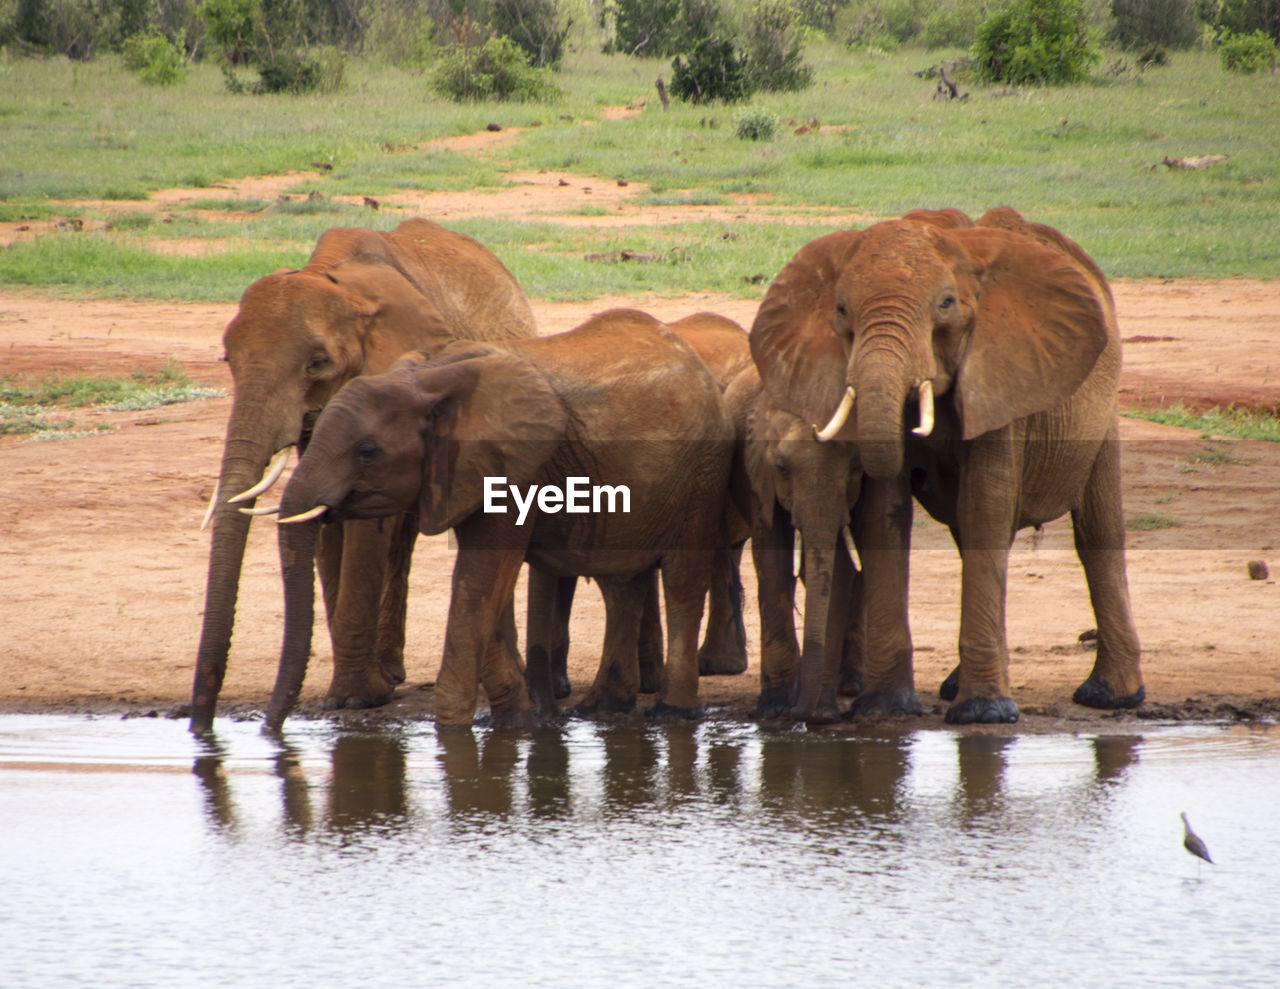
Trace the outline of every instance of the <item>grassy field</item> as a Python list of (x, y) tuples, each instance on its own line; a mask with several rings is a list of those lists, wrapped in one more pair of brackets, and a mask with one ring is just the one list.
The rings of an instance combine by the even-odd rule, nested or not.
[[(1177, 53), (1168, 67), (1112, 75), (1106, 69), (1118, 56), (1105, 57), (1092, 82), (1067, 89), (989, 90), (972, 86), (966, 101), (934, 101), (934, 83), (914, 74), (954, 54), (906, 50), (885, 56), (820, 44), (809, 51), (818, 83), (803, 93), (760, 96), (753, 103), (785, 121), (774, 142), (749, 142), (734, 136), (734, 107), (659, 106), (652, 82), (669, 64), (578, 51), (557, 77), (566, 95), (554, 104), (453, 105), (430, 95), (425, 76), (366, 62), (349, 63), (345, 87), (335, 95), (254, 97), (230, 95), (213, 65), (196, 66), (184, 86), (147, 88), (108, 57), (88, 64), (0, 57), (0, 222), (99, 216), (102, 211), (67, 200), (120, 200), (110, 231), (42, 236), (0, 252), (0, 283), (80, 295), (232, 300), (254, 279), (282, 264), (301, 264), (321, 230), (339, 224), (394, 225), (401, 217), (342, 205), (326, 198), (338, 194), (386, 195), (402, 189), (450, 190), (503, 185), (510, 171), (542, 168), (648, 183), (651, 203), (726, 203), (749, 192), (781, 211), (811, 209), (886, 218), (918, 206), (957, 206), (974, 214), (1006, 203), (1077, 238), (1111, 276), (1280, 277), (1280, 84), (1274, 75), (1242, 76), (1222, 72), (1212, 52)], [(752, 223), (733, 226), (712, 222), (615, 230), (493, 219), (453, 223), (495, 249), (535, 297), (561, 299), (637, 290), (674, 293), (703, 288), (753, 297), (800, 245), (832, 227), (813, 224)], [(320, 193), (316, 202), (283, 209), (240, 202), (249, 219), (221, 220), (189, 208), (165, 223), (126, 205), (164, 187), (202, 187), (241, 176), (314, 169), (318, 161), (333, 169), (292, 191)], [(433, 138), (478, 131), (489, 123), (526, 128), (516, 141), (484, 156), (412, 149)], [(650, 265), (592, 265), (583, 255), (626, 248), (664, 255)], [(1164, 158), (1224, 154), (1230, 160), (1205, 171), (1170, 171)], [(602, 107), (648, 101), (643, 114), (622, 120), (602, 120)], [(217, 248), (203, 253), (163, 249), (163, 241), (204, 241)], [(819, 132), (795, 135), (796, 123), (817, 117)]]

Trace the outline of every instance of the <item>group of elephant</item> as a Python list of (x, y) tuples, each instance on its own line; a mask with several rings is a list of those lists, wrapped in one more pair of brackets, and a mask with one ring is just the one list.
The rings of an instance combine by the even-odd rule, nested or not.
[[(634, 309), (609, 309), (568, 332), (539, 337), (530, 305), (513, 275), (478, 241), (418, 218), (387, 232), (339, 227), (324, 233), (304, 269), (276, 271), (249, 286), (223, 338), (236, 389), (218, 484), (210, 505), (213, 535), (190, 728), (210, 730), (229, 652), (240, 568), (251, 516), (277, 514), (285, 597), (284, 644), (266, 727), (278, 730), (300, 694), (314, 627), (314, 571), (320, 575), (335, 665), (326, 707), (384, 704), (403, 680), (408, 572), (416, 534), (455, 531), (458, 551), (434, 709), (439, 726), (472, 725), (482, 688), (496, 724), (526, 726), (558, 715), (557, 699), (567, 695), (568, 614), (577, 577), (596, 580), (607, 608), (601, 663), (578, 711), (630, 711), (642, 692), (656, 692), (653, 715), (697, 716), (699, 675), (744, 672), (748, 661), (737, 569), (749, 538), (757, 579), (761, 637), (759, 715), (823, 724), (846, 716), (920, 713), (907, 608), (913, 500), (950, 529), (962, 561), (958, 668), (941, 685), (949, 723), (1015, 722), (1004, 617), (1008, 556), (1016, 531), (1069, 514), (1097, 622), (1097, 661), (1073, 699), (1094, 708), (1136, 707), (1145, 697), (1125, 571), (1116, 396), (1121, 349), (1111, 292), (1098, 266), (1068, 237), (1002, 206), (974, 221), (957, 209), (921, 210), (859, 230), (842, 230), (806, 243), (769, 285), (750, 330), (708, 312), (667, 324)], [(630, 491), (629, 511), (567, 511), (532, 494), (585, 481)], [(524, 656), (519, 652), (513, 595), (522, 563), (530, 564)], [(491, 511), (485, 493), (496, 482), (527, 494), (524, 513)], [(277, 507), (256, 508), (295, 445), (301, 456)], [(800, 641), (794, 619), (798, 578), (806, 587)], [(697, 647), (704, 606), (709, 611), (704, 645)], [(667, 620), (662, 640), (658, 576)]]

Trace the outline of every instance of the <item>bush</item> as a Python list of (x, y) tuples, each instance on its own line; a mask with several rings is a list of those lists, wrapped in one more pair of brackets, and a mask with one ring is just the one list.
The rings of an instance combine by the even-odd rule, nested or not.
[(1066, 84), (1081, 81), (1099, 56), (1091, 47), (1085, 30), (1080, 0), (1014, 0), (1008, 7), (990, 16), (979, 28), (972, 52), (978, 77), (989, 83), (1030, 84)]
[(1214, 29), (1219, 41), (1229, 33), (1236, 36), (1250, 34), (1259, 30), (1275, 41), (1280, 42), (1280, 3), (1275, 0), (1196, 0), (1196, 13)]
[(177, 44), (158, 32), (131, 36), (122, 47), (122, 57), (126, 68), (137, 73), (144, 84), (155, 85), (171, 85), (184, 81), (186, 76), (185, 55), (180, 38)]
[[(345, 71), (345, 57), (335, 46), (317, 44), (321, 37), (342, 35), (343, 31), (326, 17), (313, 17), (306, 0), (202, 0), (198, 11), (205, 22), (209, 38), (220, 50), (225, 83), (231, 92), (282, 93), (330, 92), (340, 87)], [(250, 65), (259, 73), (259, 81), (247, 86), (236, 76), (234, 66)]]
[(741, 111), (734, 119), (734, 128), (736, 136), (744, 140), (771, 141), (777, 132), (778, 118), (771, 112), (761, 109), (752, 108)]
[(559, 90), (548, 78), (549, 70), (530, 67), (519, 45), (507, 37), (492, 37), (479, 46), (460, 45), (448, 53), (431, 79), (432, 90), (454, 101), (508, 100), (515, 101), (538, 101), (552, 99), (559, 95)]
[(491, 24), (498, 34), (511, 38), (523, 49), (530, 65), (537, 67), (556, 67), (560, 62), (565, 52), (565, 42), (572, 23), (571, 19), (561, 24), (555, 0), (493, 0)]
[(744, 43), (749, 81), (753, 89), (778, 92), (802, 90), (813, 83), (813, 69), (803, 64), (803, 48), (796, 13), (788, 0), (760, 0), (746, 23), (744, 34)]
[(1260, 71), (1273, 65), (1277, 54), (1276, 44), (1269, 35), (1259, 29), (1248, 35), (1232, 35), (1227, 31), (1218, 45), (1221, 64), (1224, 70), (1250, 74)]
[(689, 54), (687, 64), (680, 55), (673, 59), (671, 92), (679, 99), (696, 104), (720, 100), (728, 103), (747, 99), (752, 91), (746, 58), (738, 52), (732, 40), (711, 36), (700, 41)]
[(939, 5), (925, 19), (918, 38), (930, 50), (947, 47), (969, 48), (973, 44), (984, 13), (980, 0), (957, 0), (949, 5)]
[(703, 40), (725, 33), (722, 14), (717, 0), (612, 0), (601, 8), (601, 22), (612, 16), (614, 27), (612, 37), (604, 47), (605, 51), (637, 56), (668, 56), (687, 51)]
[(1122, 48), (1134, 50), (1152, 46), (1163, 48), (1186, 48), (1195, 43), (1199, 34), (1199, 29), (1192, 11), (1192, 0), (1111, 0), (1111, 9), (1114, 21), (1108, 37)]

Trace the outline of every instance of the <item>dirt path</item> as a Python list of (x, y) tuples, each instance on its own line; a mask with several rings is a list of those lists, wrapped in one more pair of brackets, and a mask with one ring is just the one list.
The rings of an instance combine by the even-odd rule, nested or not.
[[(198, 528), (217, 470), (229, 398), (136, 413), (98, 414), (117, 428), (96, 437), (51, 443), (0, 437), (0, 710), (172, 711), (188, 700), (203, 599), (208, 536)], [(1040, 541), (1020, 537), (1011, 562), (1008, 611), (1015, 694), (1024, 714), (1020, 730), (1129, 730), (1142, 716), (1274, 718), (1280, 711), (1280, 593), (1275, 580), (1250, 580), (1246, 564), (1261, 559), (1280, 575), (1280, 448), (1275, 444), (1205, 440), (1193, 432), (1123, 419), (1127, 513), (1168, 520), (1172, 528), (1130, 532), (1130, 580), (1142, 640), (1149, 702), (1139, 715), (1102, 716), (1070, 705), (1069, 694), (1093, 660), (1076, 636), (1094, 623), (1066, 521), (1049, 525)], [(1141, 282), (1115, 285), (1127, 355), (1122, 388), (1125, 404), (1230, 402), (1275, 408), (1280, 402), (1280, 282)], [(0, 293), (0, 375), (45, 370), (117, 373), (179, 361), (196, 380), (230, 389), (229, 375), (219, 359), (221, 331), (235, 307), (114, 301), (74, 302)], [(268, 696), (279, 647), (281, 605), (275, 544), (270, 526), (258, 523), (251, 536), (223, 710), (255, 710)], [(916, 529), (911, 593), (918, 685), (926, 698), (954, 663), (959, 563), (941, 527), (923, 522)], [(415, 563), (409, 635), (409, 679), (399, 700), (372, 718), (428, 713), (441, 650), (451, 553), (444, 538), (423, 539)], [(580, 304), (534, 304), (545, 333), (568, 329), (593, 312), (624, 301), (668, 319), (710, 307), (749, 325), (756, 302), (692, 293), (677, 299), (600, 299)], [(593, 676), (604, 618), (597, 591), (584, 589), (574, 619), (571, 675), (580, 687)], [(758, 687), (755, 613), (751, 606), (752, 667), (744, 676), (703, 680), (704, 699), (729, 716), (746, 716)], [(321, 627), (303, 709), (312, 709), (327, 685), (328, 641)], [(923, 722), (941, 725), (940, 705)], [(746, 573), (748, 603), (754, 601), (754, 580)]]

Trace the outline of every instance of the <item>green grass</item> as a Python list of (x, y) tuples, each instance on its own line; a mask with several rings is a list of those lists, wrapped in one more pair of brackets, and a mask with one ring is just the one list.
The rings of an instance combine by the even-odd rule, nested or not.
[(65, 410), (91, 408), (109, 411), (139, 411), (220, 396), (222, 391), (201, 386), (190, 380), (180, 366), (172, 362), (155, 373), (138, 372), (128, 377), (75, 377), (47, 375), (36, 378), (0, 378), (0, 434), (30, 435), (34, 438), (74, 438), (108, 430), (113, 427), (100, 423), (86, 425), (69, 416)]
[(1127, 417), (1198, 430), (1207, 438), (1211, 436), (1223, 436), (1276, 442), (1280, 442), (1280, 418), (1271, 414), (1232, 407), (1211, 409), (1204, 412), (1194, 412), (1179, 403), (1161, 410), (1130, 410), (1123, 413)]
[[(348, 62), (345, 88), (332, 95), (252, 97), (229, 94), (213, 64), (195, 65), (186, 85), (147, 88), (109, 56), (87, 63), (0, 57), (5, 110), (0, 127), (0, 222), (75, 216), (113, 221), (107, 232), (38, 236), (0, 252), (0, 283), (72, 294), (231, 301), (252, 281), (282, 264), (301, 264), (320, 232), (333, 225), (393, 226), (401, 215), (334, 203), (333, 195), (384, 196), (404, 189), (447, 190), (501, 186), (512, 171), (545, 169), (648, 184), (644, 205), (725, 205), (748, 193), (781, 212), (856, 218), (894, 216), (914, 207), (957, 206), (975, 215), (1005, 203), (1076, 238), (1112, 276), (1275, 277), (1280, 271), (1279, 97), (1272, 76), (1223, 73), (1213, 52), (1175, 53), (1170, 66), (1066, 88), (1031, 88), (1005, 94), (967, 84), (968, 102), (934, 102), (932, 83), (913, 73), (957, 53), (911, 50), (875, 56), (822, 42), (808, 50), (818, 84), (798, 94), (760, 94), (753, 104), (781, 119), (778, 138), (766, 144), (739, 140), (733, 132), (734, 107), (659, 106), (652, 79), (670, 72), (669, 62), (602, 55), (589, 43), (569, 55), (557, 80), (566, 94), (553, 104), (451, 104), (430, 94), (424, 75), (359, 60)], [(716, 290), (754, 297), (798, 247), (831, 227), (735, 223), (733, 240), (706, 224), (634, 227), (622, 232), (550, 231), (551, 225), (493, 221), (451, 224), (485, 239), (537, 298), (585, 298), (605, 292)], [(147, 222), (138, 209), (103, 211), (56, 201), (114, 199), (127, 203), (169, 187), (199, 188), (249, 175), (315, 170), (316, 161), (333, 165), (288, 190), (317, 199), (187, 203), (166, 213), (171, 222)], [(523, 131), (479, 156), (423, 147), (437, 137), (481, 131), (489, 122)], [(589, 266), (581, 254), (624, 248), (649, 253), (683, 252), (680, 264)], [(1227, 153), (1229, 162), (1201, 172), (1171, 172), (1163, 158)], [(163, 245), (174, 238), (222, 239), (219, 250), (195, 259)], [(227, 208), (253, 212), (244, 222), (211, 222), (194, 211)], [(606, 121), (603, 106), (647, 103), (638, 116)], [(819, 131), (796, 136), (794, 124), (815, 116)]]
[(1135, 531), (1155, 531), (1181, 527), (1183, 523), (1175, 517), (1156, 513), (1142, 513), (1127, 517), (1126, 522), (1126, 528)]

